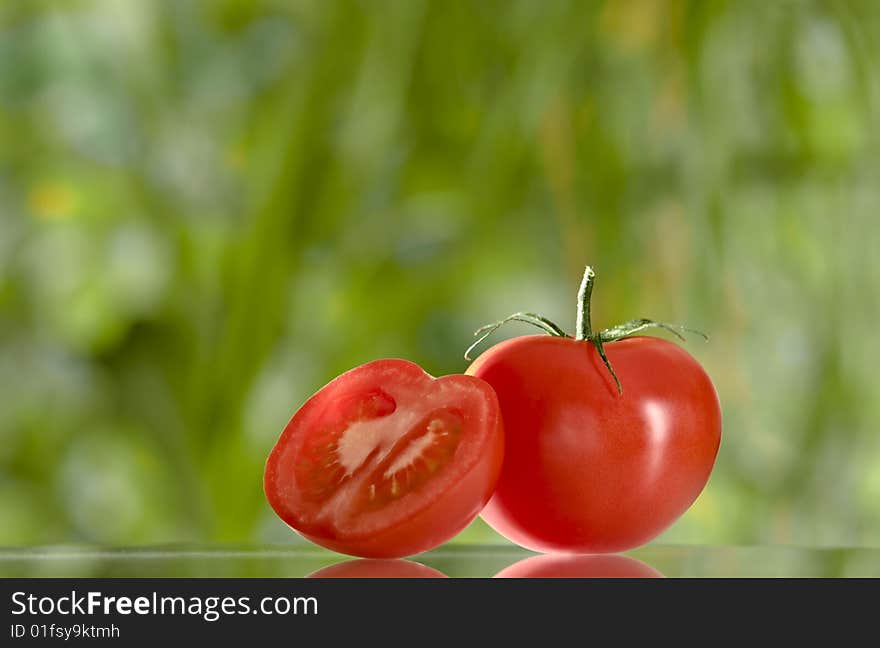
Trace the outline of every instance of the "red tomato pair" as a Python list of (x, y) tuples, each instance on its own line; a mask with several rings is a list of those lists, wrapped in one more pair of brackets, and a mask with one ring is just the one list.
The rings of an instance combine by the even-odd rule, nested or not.
[(464, 374), (433, 379), (414, 364), (403, 360), (377, 360), (345, 373), (317, 392), (291, 419), (268, 458), (263, 485), (271, 506), (286, 523), (314, 542), (339, 552), (368, 557), (401, 557), (434, 548), (459, 532), (479, 514), (498, 532), (522, 546), (539, 551), (584, 553), (621, 551), (647, 542), (673, 523), (697, 497), (708, 479), (720, 444), (721, 418), (717, 395), (709, 377), (689, 354), (671, 342), (649, 337), (627, 337), (650, 328), (663, 328), (680, 336), (683, 328), (641, 319), (594, 333), (589, 323), (593, 273), (588, 267), (580, 291), (577, 333), (571, 338), (552, 322), (534, 314), (520, 312), (477, 332), (484, 338), (508, 320), (521, 320), (542, 328), (549, 336), (526, 336), (502, 342), (481, 355)]

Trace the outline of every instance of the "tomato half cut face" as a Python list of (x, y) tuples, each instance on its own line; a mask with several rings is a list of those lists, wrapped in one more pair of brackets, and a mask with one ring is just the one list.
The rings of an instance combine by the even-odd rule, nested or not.
[(411, 362), (389, 358), (368, 363), (339, 376), (310, 398), (288, 423), (267, 461), (263, 488), (272, 507), (285, 522), (315, 543), (343, 553), (367, 557), (399, 557), (427, 550), (451, 538), (471, 522), (492, 495), (503, 457), (503, 433), (497, 397), (489, 384), (473, 376), (455, 375), (435, 379)]

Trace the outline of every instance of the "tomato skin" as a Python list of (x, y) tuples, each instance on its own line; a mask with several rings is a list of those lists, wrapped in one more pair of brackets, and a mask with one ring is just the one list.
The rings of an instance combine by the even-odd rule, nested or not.
[(334, 564), (316, 571), (306, 577), (323, 579), (330, 578), (448, 578), (444, 573), (419, 563), (410, 561), (394, 559), (357, 559)]
[(606, 353), (623, 386), (622, 395), (592, 343), (552, 336), (526, 336), (504, 341), (483, 353), (466, 371), (489, 382), (498, 394), (505, 426), (505, 462), (494, 495), (480, 516), (500, 534), (523, 547), (542, 552), (599, 553), (623, 551), (647, 543), (674, 522), (695, 500), (707, 482), (721, 442), (721, 410), (716, 391), (705, 371), (684, 349), (668, 341), (650, 337), (633, 337), (604, 345)]
[(533, 556), (508, 566), (496, 574), (494, 578), (664, 578), (663, 574), (645, 563), (625, 555), (613, 554), (583, 555), (562, 555), (558, 554)]
[[(293, 416), (267, 459), (263, 489), (272, 508), (290, 526), (310, 541), (338, 552), (366, 558), (398, 558), (430, 550), (463, 530), (479, 513), (491, 496), (502, 466), (504, 441), (502, 421), (495, 392), (484, 381), (465, 374), (433, 378), (413, 363), (395, 358), (373, 361), (342, 374), (313, 395)], [(350, 430), (340, 423), (356, 413), (378, 420), (404, 416), (404, 427), (451, 408), (462, 426), (452, 456), (444, 456), (442, 469), (413, 490), (388, 503), (369, 507), (365, 498), (366, 484), (375, 483), (386, 464), (379, 445), (364, 454), (364, 473), (355, 472), (348, 481), (352, 486), (337, 486), (341, 494), (331, 505), (320, 499), (333, 496), (334, 481), (323, 479), (340, 468), (326, 468), (310, 454), (310, 440), (318, 439), (313, 445), (339, 447)], [(345, 430), (334, 439), (332, 435), (337, 428)], [(361, 440), (365, 433), (354, 434)], [(403, 437), (393, 437), (394, 444)]]

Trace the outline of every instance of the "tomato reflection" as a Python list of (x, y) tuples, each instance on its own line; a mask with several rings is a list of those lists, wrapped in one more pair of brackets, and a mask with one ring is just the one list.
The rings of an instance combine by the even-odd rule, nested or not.
[(338, 563), (318, 570), (309, 575), (308, 578), (446, 578), (446, 575), (434, 569), (415, 562), (396, 559), (358, 559)]
[(539, 555), (522, 560), (507, 567), (494, 576), (497, 578), (664, 578), (663, 574), (645, 563), (627, 556), (611, 554), (599, 555)]

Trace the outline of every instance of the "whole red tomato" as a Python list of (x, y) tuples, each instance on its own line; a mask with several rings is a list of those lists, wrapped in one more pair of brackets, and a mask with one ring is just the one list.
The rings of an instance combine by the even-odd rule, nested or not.
[(270, 505), (285, 522), (313, 542), (339, 552), (370, 558), (395, 558), (426, 551), (451, 538), (474, 519), (492, 494), (503, 458), (503, 433), (496, 395), (486, 383), (472, 376), (460, 375), (433, 378), (413, 363), (398, 358), (373, 361), (344, 373), (317, 392), (293, 415), (266, 461), (264, 489)]
[(672, 326), (641, 319), (594, 334), (589, 325), (589, 302), (594, 273), (588, 268), (582, 285), (577, 337), (567, 337), (553, 323), (528, 313), (511, 316), (544, 327), (552, 336), (525, 336), (502, 342), (483, 353), (466, 372), (490, 383), (498, 395), (505, 427), (505, 460), (495, 493), (481, 515), (491, 527), (513, 542), (535, 551), (587, 553), (623, 551), (646, 543), (672, 524), (695, 500), (707, 482), (720, 445), (722, 416), (716, 390), (707, 374), (692, 356), (672, 342), (650, 337), (623, 338), (632, 333), (657, 326), (679, 332)]

